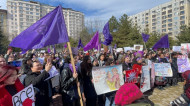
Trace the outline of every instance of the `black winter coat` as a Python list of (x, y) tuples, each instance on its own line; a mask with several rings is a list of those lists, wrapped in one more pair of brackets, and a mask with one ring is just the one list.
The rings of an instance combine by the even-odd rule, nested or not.
[(52, 88), (51, 87), (49, 83), (48, 85), (49, 81), (48, 83), (49, 80), (45, 81), (44, 80), (49, 77), (49, 73), (48, 73), (45, 71), (44, 71), (41, 73), (29, 72), (25, 78), (24, 83), (25, 87), (30, 86), (28, 85), (33, 84), (34, 88), (38, 90), (36, 91), (39, 92), (35, 95), (36, 97), (35, 106), (49, 106), (50, 101), (49, 98), (49, 92), (48, 87)]

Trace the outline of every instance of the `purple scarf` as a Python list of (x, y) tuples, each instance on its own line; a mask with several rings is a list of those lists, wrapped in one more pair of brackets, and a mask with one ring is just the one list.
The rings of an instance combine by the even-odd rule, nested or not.
[[(73, 74), (74, 71), (72, 65), (73, 64), (69, 64), (69, 67)], [(78, 67), (76, 65), (75, 68), (77, 72)]]

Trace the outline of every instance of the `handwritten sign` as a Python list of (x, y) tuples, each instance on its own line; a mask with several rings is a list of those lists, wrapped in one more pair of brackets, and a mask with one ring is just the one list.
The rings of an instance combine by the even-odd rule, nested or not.
[(155, 75), (156, 76), (168, 77), (172, 77), (173, 75), (173, 74), (170, 63), (154, 63)]
[(190, 52), (190, 43), (182, 43), (181, 46), (181, 50), (182, 54), (186, 54)]
[(116, 66), (100, 67), (93, 67), (92, 72), (93, 79), (96, 92), (98, 95), (113, 91), (117, 90), (121, 87), (120, 86), (124, 84), (124, 82), (122, 70), (122, 65), (114, 65)]
[(143, 66), (142, 69), (141, 79), (140, 88), (141, 92), (143, 92), (143, 93), (151, 89), (150, 84), (150, 72), (149, 74), (150, 70), (149, 72), (149, 66)]
[(184, 71), (190, 70), (190, 64), (188, 58), (177, 58), (178, 72), (181, 73), (186, 72)]
[(172, 50), (175, 52), (180, 52), (181, 50), (181, 46), (173, 46)]
[(116, 51), (119, 52), (123, 51), (123, 48), (117, 48)]
[[(33, 85), (32, 84), (30, 85), (22, 90), (22, 91), (19, 92), (12, 97), (12, 100), (13, 106), (22, 106), (22, 103), (28, 98), (32, 100), (34, 100), (35, 95), (34, 92)], [(34, 106), (34, 102), (33, 105), (31, 106)]]

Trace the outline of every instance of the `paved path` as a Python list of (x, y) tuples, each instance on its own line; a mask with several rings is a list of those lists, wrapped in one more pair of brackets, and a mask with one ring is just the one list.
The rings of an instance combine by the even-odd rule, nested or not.
[(183, 93), (183, 87), (184, 83), (183, 82), (179, 82), (177, 86), (172, 86), (167, 88), (166, 87), (164, 91), (163, 89), (162, 91), (157, 89), (158, 88), (155, 88), (152, 95), (150, 97), (149, 95), (149, 99), (155, 103), (156, 105), (163, 106), (168, 106), (170, 102), (174, 100), (178, 97)]

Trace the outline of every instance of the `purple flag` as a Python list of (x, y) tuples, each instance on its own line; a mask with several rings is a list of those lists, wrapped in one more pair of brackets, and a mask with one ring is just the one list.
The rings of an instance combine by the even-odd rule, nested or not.
[(79, 39), (78, 46), (78, 48), (84, 48), (84, 47), (82, 43), (81, 39)]
[(67, 42), (64, 46), (64, 48), (67, 48)]
[(63, 7), (59, 6), (42, 18), (28, 28), (22, 32), (15, 38), (14, 39), (10, 44), (10, 46), (15, 47), (21, 48), (22, 49), (26, 51), (32, 49), (36, 49), (44, 47), (50, 45), (62, 43), (67, 42), (69, 42), (69, 40), (65, 23), (63, 15), (62, 8)]
[(99, 44), (99, 32), (97, 31), (96, 33), (88, 44), (84, 47), (84, 51), (87, 51), (94, 48), (97, 48)]
[(150, 35), (142, 33), (142, 37), (144, 42), (147, 42), (150, 36)]
[(109, 26), (109, 22), (107, 22), (104, 27), (103, 32), (105, 41), (102, 43), (107, 46), (110, 45), (113, 40), (113, 38), (111, 34), (110, 35)]
[(165, 48), (169, 48), (169, 41), (167, 33), (166, 35), (161, 38), (152, 48), (152, 49)]
[(141, 55), (142, 58), (144, 54), (144, 52), (142, 51), (138, 51), (134, 53), (134, 56), (139, 55)]

